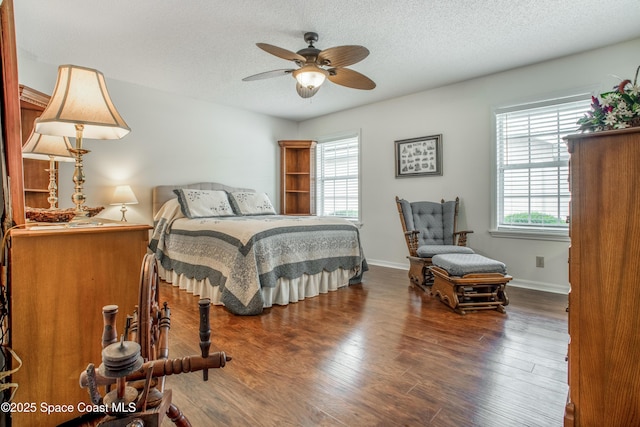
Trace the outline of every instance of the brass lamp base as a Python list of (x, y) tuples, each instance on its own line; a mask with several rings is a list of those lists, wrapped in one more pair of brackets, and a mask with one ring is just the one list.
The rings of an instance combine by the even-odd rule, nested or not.
[(127, 222), (127, 220), (125, 216), (127, 209), (126, 205), (123, 203), (121, 208), (120, 210), (122, 214), (121, 221), (123, 222)]
[(88, 213), (83, 209), (83, 205), (86, 199), (86, 197), (83, 192), (83, 184), (85, 180), (83, 169), (83, 155), (89, 153), (89, 150), (79, 149), (72, 149), (68, 150), (75, 156), (75, 168), (73, 178), (75, 191), (71, 198), (76, 207), (75, 212), (77, 217), (88, 217)]
[(57, 182), (57, 171), (56, 164), (55, 160), (53, 156), (49, 156), (49, 169), (45, 169), (49, 174), (49, 184), (48, 186), (49, 196), (47, 200), (50, 205), (49, 209), (56, 209), (58, 200), (57, 195), (57, 189), (58, 191)]

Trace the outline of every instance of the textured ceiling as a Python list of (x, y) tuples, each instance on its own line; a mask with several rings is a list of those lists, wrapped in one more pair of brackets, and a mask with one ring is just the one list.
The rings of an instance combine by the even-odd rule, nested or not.
[[(266, 114), (298, 121), (451, 83), (640, 37), (640, 5), (637, 0), (391, 0), (233, 0), (14, 0), (18, 48), (38, 61), (54, 65), (70, 63), (100, 69), (106, 77)], [(312, 99), (298, 97), (292, 76), (246, 82), (240, 81), (243, 77), (275, 69), (291, 68), (294, 64), (261, 51), (254, 43), (263, 42), (294, 51), (307, 47), (302, 37), (307, 30), (319, 33), (319, 41), (314, 45), (319, 49), (348, 44), (363, 45), (371, 51), (369, 58), (349, 67), (370, 77), (378, 85), (372, 92), (349, 89), (327, 82)]]

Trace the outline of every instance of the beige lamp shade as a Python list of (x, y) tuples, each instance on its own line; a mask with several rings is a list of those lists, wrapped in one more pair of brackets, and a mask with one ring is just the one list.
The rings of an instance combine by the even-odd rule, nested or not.
[(50, 160), (68, 162), (76, 161), (74, 157), (68, 150), (72, 148), (68, 138), (60, 136), (44, 135), (32, 132), (27, 142), (22, 149), (23, 157), (40, 160)]
[(39, 118), (36, 119), (35, 132), (42, 134), (71, 137), (76, 136), (76, 125), (83, 125), (83, 137), (91, 139), (119, 139), (129, 133), (130, 129), (118, 112), (110, 99), (103, 74), (94, 69), (71, 65), (61, 65), (58, 70), (58, 77), (54, 91), (49, 103)]
[(114, 192), (111, 203), (112, 205), (129, 204), (137, 204), (138, 201), (133, 191), (129, 185), (120, 185), (122, 186), (117, 186)]

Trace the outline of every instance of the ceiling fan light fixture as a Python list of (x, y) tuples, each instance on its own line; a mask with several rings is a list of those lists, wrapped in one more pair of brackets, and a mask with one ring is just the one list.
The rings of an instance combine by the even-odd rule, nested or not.
[(375, 89), (376, 84), (366, 76), (354, 70), (345, 67), (359, 62), (369, 56), (369, 50), (363, 46), (355, 45), (346, 45), (333, 47), (322, 50), (315, 48), (313, 44), (318, 40), (318, 33), (308, 32), (303, 36), (308, 47), (295, 52), (265, 43), (256, 43), (258, 47), (268, 53), (285, 60), (295, 62), (296, 68), (268, 71), (246, 77), (241, 80), (250, 81), (290, 74), (296, 79), (296, 91), (301, 98), (309, 98), (315, 95), (325, 80), (344, 87), (365, 90)]
[(322, 85), (329, 73), (326, 69), (321, 68), (314, 64), (308, 64), (293, 72), (293, 75), (301, 86), (309, 89), (313, 89), (318, 87)]

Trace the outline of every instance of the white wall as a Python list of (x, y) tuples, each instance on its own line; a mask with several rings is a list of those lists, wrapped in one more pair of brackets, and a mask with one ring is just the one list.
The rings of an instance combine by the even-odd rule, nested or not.
[[(620, 81), (612, 75), (633, 79), (638, 63), (640, 38), (629, 42), (569, 57), (509, 71), (301, 122), (299, 130), (299, 138), (312, 138), (348, 130), (360, 129), (362, 137), (362, 218), (364, 226), (361, 232), (365, 253), (371, 263), (406, 268), (407, 249), (402, 234), (394, 199), (396, 195), (411, 201), (461, 198), (461, 229), (475, 230), (468, 242), (477, 252), (505, 262), (516, 283), (523, 285), (561, 292), (568, 290), (568, 243), (491, 237), (488, 232), (491, 223), (490, 212), (491, 194), (492, 108), (575, 93), (607, 90)], [(394, 140), (443, 133), (443, 176), (433, 177), (395, 178), (394, 159)], [(545, 268), (535, 268), (535, 256), (545, 256)]]
[[(107, 83), (114, 102), (132, 130), (124, 139), (113, 141), (86, 141), (85, 147), (92, 151), (85, 159), (87, 205), (109, 207), (103, 216), (119, 220), (119, 208), (108, 206), (110, 196), (116, 185), (127, 183), (132, 185), (141, 204), (130, 207), (128, 217), (131, 222), (151, 223), (151, 187), (161, 184), (215, 181), (267, 191), (278, 204), (278, 139), (305, 139), (360, 129), (362, 138), (362, 236), (365, 253), (369, 262), (406, 269), (406, 249), (394, 201), (396, 195), (411, 200), (434, 200), (461, 197), (460, 228), (475, 230), (468, 242), (477, 252), (505, 262), (518, 284), (562, 292), (568, 290), (567, 243), (490, 237), (488, 231), (490, 224), (492, 108), (578, 92), (608, 90), (618, 81), (613, 75), (631, 79), (638, 65), (636, 53), (640, 51), (640, 38), (632, 41), (585, 53), (329, 115), (297, 124), (292, 122), (165, 93), (109, 79)], [(442, 133), (443, 137), (443, 177), (396, 178), (394, 170), (394, 140)], [(53, 92), (58, 66), (46, 65), (19, 51), (19, 82), (46, 93)], [(60, 179), (61, 206), (71, 207), (72, 164), (63, 164)], [(535, 256), (545, 256), (545, 268), (535, 268)]]
[[(128, 206), (127, 219), (131, 222), (152, 224), (151, 191), (153, 186), (164, 184), (178, 184), (205, 181), (215, 181), (234, 186), (248, 187), (267, 192), (272, 198), (274, 204), (278, 204), (278, 149), (277, 140), (297, 138), (297, 123), (237, 109), (170, 94), (110, 79), (105, 75), (112, 100), (132, 131), (121, 140), (85, 140), (83, 146), (91, 152), (84, 157), (86, 181), (84, 188), (88, 206), (106, 206), (105, 211), (100, 216), (118, 220), (121, 214), (118, 206), (108, 206), (115, 185), (130, 184), (140, 203)], [(53, 93), (58, 67), (41, 63), (19, 51), (19, 69), (20, 83), (48, 94)], [(70, 197), (73, 192), (73, 163), (64, 163), (60, 165), (59, 190), (60, 207), (74, 207)]]

